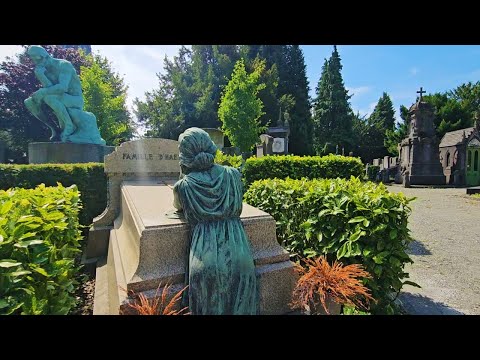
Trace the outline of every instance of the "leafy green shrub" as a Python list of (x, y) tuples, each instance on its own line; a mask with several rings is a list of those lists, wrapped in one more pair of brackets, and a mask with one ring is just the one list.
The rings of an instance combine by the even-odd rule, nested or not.
[(341, 155), (313, 156), (303, 156), (288, 155), (284, 156), (266, 156), (259, 158), (253, 157), (246, 160), (243, 170), (243, 176), (247, 186), (256, 180), (279, 178), (284, 180), (288, 177), (294, 179), (307, 178), (311, 179), (320, 178), (348, 178), (352, 176), (358, 177), (363, 175), (364, 170), (364, 166), (359, 158), (340, 156)]
[(73, 295), (76, 283), (75, 277), (79, 270), (74, 261), (75, 255), (80, 252), (80, 234), (78, 216), (80, 207), (79, 194), (76, 186), (65, 188), (59, 184), (58, 187), (46, 187), (42, 184), (35, 189), (25, 189), (17, 188), (6, 191), (0, 190), (0, 314), (67, 314), (76, 302)]
[(377, 175), (380, 170), (380, 166), (374, 165), (370, 165), (368, 168), (367, 173), (367, 177), (369, 181), (376, 181), (376, 179)]
[(215, 157), (215, 163), (222, 165), (230, 166), (236, 168), (236, 169), (241, 170), (244, 163), (244, 161), (242, 155), (227, 155), (218, 150)]
[(312, 257), (325, 254), (330, 261), (341, 259), (344, 264), (361, 263), (374, 279), (364, 279), (365, 284), (372, 290), (372, 295), (378, 302), (372, 306), (372, 312), (381, 313), (391, 313), (394, 308), (390, 296), (399, 292), (404, 284), (414, 284), (403, 280), (409, 276), (404, 271), (404, 265), (412, 261), (405, 251), (411, 239), (407, 225), (408, 217), (412, 213), (408, 203), (414, 199), (408, 199), (401, 193), (390, 193), (383, 184), (378, 185), (371, 182), (362, 183), (357, 177), (349, 180), (344, 179), (300, 180), (262, 180), (253, 183), (245, 194), (246, 202), (263, 210), (272, 215), (277, 223), (277, 236), (280, 243), (299, 258)]
[(15, 187), (20, 187), (29, 189), (34, 188), (42, 183), (48, 186), (56, 186), (58, 181), (64, 186), (77, 185), (81, 195), (83, 206), (79, 216), (80, 224), (87, 226), (91, 224), (93, 218), (101, 214), (106, 207), (107, 199), (107, 179), (104, 173), (104, 168), (103, 163), (87, 163), (85, 164), (42, 164), (20, 165), (8, 165), (0, 164), (0, 190), (5, 190)]

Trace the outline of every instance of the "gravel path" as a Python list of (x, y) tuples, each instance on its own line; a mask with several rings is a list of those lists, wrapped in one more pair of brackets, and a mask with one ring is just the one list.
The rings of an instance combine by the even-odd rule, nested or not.
[(407, 265), (406, 270), (410, 275), (411, 280), (422, 286), (420, 289), (407, 285), (400, 297), (406, 311), (410, 314), (480, 314), (480, 200), (466, 198), (466, 189), (453, 189), (405, 188), (398, 186), (388, 186), (390, 192), (403, 192), (406, 196), (418, 198), (411, 203), (413, 211), (410, 220), (409, 228), (415, 241), (411, 244), (410, 253), (414, 264)]

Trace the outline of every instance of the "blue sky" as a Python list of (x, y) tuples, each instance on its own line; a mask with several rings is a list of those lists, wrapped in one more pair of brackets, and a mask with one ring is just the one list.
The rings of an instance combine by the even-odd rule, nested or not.
[[(480, 45), (463, 46), (457, 45), (350, 45), (339, 45), (338, 50), (341, 56), (343, 68), (342, 73), (345, 84), (353, 96), (350, 101), (355, 112), (359, 111), (361, 115), (369, 115), (384, 91), (390, 95), (397, 113), (401, 104), (409, 106), (415, 101), (416, 91), (422, 86), (428, 93), (449, 90), (467, 81), (475, 82), (480, 80)], [(111, 61), (115, 70), (124, 76), (129, 88), (129, 102), (130, 107), (135, 97), (143, 98), (144, 92), (154, 89), (158, 83), (156, 73), (163, 71), (163, 60), (165, 56), (171, 57), (176, 55), (180, 46), (170, 45), (92, 45), (93, 51), (99, 52)], [(330, 57), (333, 45), (308, 45), (301, 46), (304, 52), (310, 86), (310, 95), (314, 98), (324, 59)], [(7, 56), (15, 54), (21, 47), (14, 45), (0, 45), (0, 62)]]

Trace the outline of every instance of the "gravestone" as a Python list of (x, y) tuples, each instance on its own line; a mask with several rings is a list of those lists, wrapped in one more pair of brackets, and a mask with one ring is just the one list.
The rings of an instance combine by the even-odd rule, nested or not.
[(289, 117), (288, 113), (283, 114), (285, 118), (285, 121), (282, 121), (282, 113), (281, 108), (279, 114), (279, 118), (277, 121), (277, 125), (267, 129), (267, 134), (275, 139), (274, 140), (272, 146), (272, 150), (274, 154), (284, 154), (284, 155), (288, 154), (288, 141), (290, 133), (290, 128), (288, 119)]
[[(408, 137), (402, 140), (400, 144), (400, 164), (396, 178), (398, 182), (402, 182), (405, 186), (416, 185), (444, 185), (446, 181), (439, 155), (439, 142), (435, 132), (434, 123), (435, 116), (433, 106), (422, 100), (423, 88), (418, 93), (420, 94), (418, 102), (411, 106), (409, 113), (410, 120)], [(407, 175), (409, 179), (403, 179)]]
[(274, 154), (286, 154), (286, 143), (285, 138), (279, 137), (273, 139), (272, 150)]
[(201, 128), (206, 132), (207, 132), (212, 140), (218, 148), (221, 151), (224, 147), (224, 134), (222, 130), (215, 128)]
[(389, 156), (385, 156), (383, 159), (383, 168), (386, 169), (390, 168), (390, 158)]
[(264, 156), (263, 150), (264, 152), (264, 148), (263, 144), (257, 144), (256, 147), (256, 157), (259, 158)]
[[(164, 139), (144, 139), (123, 144), (105, 158), (105, 170), (109, 179), (109, 201), (106, 210), (98, 217), (94, 219), (87, 248), (89, 258), (98, 256), (94, 306), (94, 314), (117, 314), (128, 309), (128, 305), (132, 300), (126, 291), (144, 294), (148, 299), (162, 293), (162, 288), (157, 294), (157, 289), (171, 283), (171, 291), (175, 292), (183, 288), (188, 258), (190, 230), (188, 223), (174, 213), (172, 187), (179, 177), (178, 142)], [(250, 240), (259, 287), (260, 309), (261, 314), (281, 314), (289, 312), (289, 305), (296, 278), (288, 253), (277, 242), (275, 220), (268, 214), (244, 203), (241, 219)]]
[(272, 136), (265, 134), (261, 134), (263, 135), (260, 135), (261, 144), (263, 148), (262, 152), (263, 154), (263, 156), (268, 155), (273, 155), (273, 147), (274, 139)]

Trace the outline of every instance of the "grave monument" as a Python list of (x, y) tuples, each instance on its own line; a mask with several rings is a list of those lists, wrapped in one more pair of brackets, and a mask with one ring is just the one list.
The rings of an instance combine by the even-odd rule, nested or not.
[[(118, 314), (127, 309), (132, 299), (127, 292), (143, 293), (149, 298), (155, 297), (158, 287), (161, 292), (164, 285), (171, 284), (171, 291), (176, 292), (184, 287), (190, 243), (190, 226), (184, 218), (175, 215), (173, 186), (180, 176), (178, 141), (164, 139), (145, 139), (123, 143), (113, 152), (105, 157), (105, 171), (108, 177), (108, 204), (106, 210), (94, 220), (89, 236), (85, 261), (97, 261), (94, 314)], [(296, 278), (288, 253), (277, 242), (275, 220), (268, 214), (245, 203), (240, 218), (250, 241), (258, 286), (260, 314), (283, 314), (290, 311), (289, 305)]]
[(410, 107), (409, 112), (410, 121), (409, 126), (409, 135), (399, 144), (400, 152), (400, 164), (396, 178), (396, 182), (402, 183), (406, 186), (413, 185), (444, 185), (446, 182), (439, 156), (439, 141), (436, 135), (434, 125), (434, 110), (433, 106), (423, 100), (422, 96), (425, 91), (420, 88), (418, 101)]

